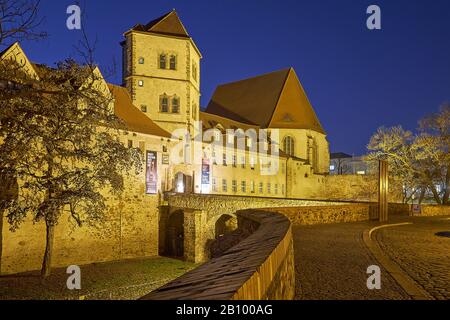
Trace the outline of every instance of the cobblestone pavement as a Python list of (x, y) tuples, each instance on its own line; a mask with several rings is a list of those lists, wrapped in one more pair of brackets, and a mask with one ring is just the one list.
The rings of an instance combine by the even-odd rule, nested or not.
[(444, 232), (450, 232), (450, 218), (438, 217), (431, 218), (413, 218), (408, 220), (415, 224), (405, 226), (383, 229), (377, 232), (376, 239), (385, 253), (394, 261), (412, 278), (436, 299), (443, 300), (450, 300), (450, 238), (438, 237), (435, 233)]
[[(374, 223), (364, 222), (362, 223), (350, 223), (326, 225), (294, 227), (294, 238), (296, 269), (296, 299), (309, 300), (364, 300), (409, 299), (409, 297), (395, 281), (372, 256), (364, 244), (362, 237), (363, 231), (378, 225)], [(382, 270), (382, 289), (370, 291), (367, 287), (367, 268), (372, 265), (378, 265)]]

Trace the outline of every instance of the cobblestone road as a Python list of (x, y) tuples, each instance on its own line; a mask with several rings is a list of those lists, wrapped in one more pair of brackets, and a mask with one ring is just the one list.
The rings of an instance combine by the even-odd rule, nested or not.
[(450, 232), (450, 218), (444, 218), (416, 218), (410, 219), (414, 224), (412, 225), (383, 229), (378, 232), (376, 238), (384, 252), (394, 261), (412, 278), (436, 299), (443, 300), (450, 300), (450, 238), (438, 237), (435, 233), (444, 232)]
[[(294, 227), (294, 237), (296, 268), (296, 299), (311, 300), (364, 300), (409, 299), (409, 297), (403, 290), (372, 256), (364, 244), (362, 237), (362, 232), (377, 225), (375, 223), (354, 223), (298, 227)], [(367, 268), (372, 265), (379, 265), (382, 270), (382, 289), (372, 291), (367, 288)]]

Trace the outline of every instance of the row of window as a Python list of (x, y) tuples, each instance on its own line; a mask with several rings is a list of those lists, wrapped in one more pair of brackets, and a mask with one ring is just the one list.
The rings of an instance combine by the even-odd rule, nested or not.
[[(174, 54), (169, 55), (164, 53), (159, 55), (158, 65), (159, 69), (167, 70), (166, 69), (172, 70), (176, 70), (177, 68), (177, 56)], [(198, 78), (198, 69), (197, 65), (194, 61), (192, 64), (192, 76), (197, 82)], [(141, 56), (138, 60), (139, 65), (140, 64), (145, 64), (145, 58)]]
[[(247, 181), (242, 180), (240, 184), (240, 193), (247, 193), (256, 194), (256, 186), (258, 186), (258, 193), (261, 194), (265, 193), (270, 194), (278, 195), (281, 191), (281, 195), (285, 195), (285, 186), (283, 183), (281, 186), (281, 190), (279, 188), (279, 184), (275, 184), (269, 183), (265, 184), (262, 182), (258, 183), (258, 185), (252, 180), (247, 186)], [(221, 192), (226, 193), (228, 192), (228, 179), (222, 179)], [(217, 178), (212, 178), (212, 192), (219, 192), (219, 187), (217, 183)], [(234, 194), (238, 192), (238, 180), (232, 180), (231, 190)]]
[[(241, 160), (239, 166), (243, 169), (247, 168), (246, 167), (246, 156), (241, 156)], [(254, 158), (250, 157), (249, 163), (251, 170), (255, 170), (256, 162)], [(233, 154), (232, 159), (232, 165), (235, 169), (236, 168), (238, 167), (237, 156)], [(228, 166), (228, 161), (227, 154), (225, 153), (223, 154), (222, 165), (224, 166)], [(214, 165), (218, 165), (215, 153), (213, 152), (212, 156)], [(286, 168), (284, 163), (282, 163), (281, 166), (282, 170), (282, 174), (285, 174)], [(267, 163), (268, 168), (269, 167), (271, 166), (271, 162)]]
[[(161, 69), (165, 69), (176, 70), (177, 66), (177, 56), (173, 54), (171, 55), (164, 54), (160, 54), (159, 56), (158, 67)], [(145, 58), (141, 56), (138, 60), (139, 65), (140, 64), (145, 64)]]
[(168, 112), (175, 113), (180, 113), (180, 100), (176, 95), (170, 97), (165, 94), (161, 96), (160, 97), (160, 112), (165, 113), (170, 113)]

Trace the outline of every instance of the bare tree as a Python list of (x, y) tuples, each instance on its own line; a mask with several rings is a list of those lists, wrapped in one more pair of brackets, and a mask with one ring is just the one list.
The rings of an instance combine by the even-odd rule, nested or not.
[(0, 0), (0, 46), (4, 46), (16, 41), (27, 40), (32, 40), (42, 38), (46, 36), (46, 32), (38, 31), (43, 21), (43, 18), (39, 17), (39, 10), (40, 0)]
[[(387, 159), (390, 163), (390, 167), (394, 176), (401, 178), (404, 186), (405, 197), (404, 198), (405, 202), (409, 202), (415, 196), (419, 195), (419, 201), (423, 201), (427, 190), (430, 190), (436, 203), (441, 204), (449, 204), (449, 196), (450, 164), (449, 147), (450, 107), (446, 105), (441, 108), (441, 111), (421, 120), (420, 123), (419, 133), (415, 136), (412, 132), (403, 130), (401, 127), (385, 128), (380, 128), (372, 137), (368, 147), (369, 151), (373, 151), (368, 155), (368, 159)], [(441, 193), (437, 188), (437, 186), (443, 186)]]

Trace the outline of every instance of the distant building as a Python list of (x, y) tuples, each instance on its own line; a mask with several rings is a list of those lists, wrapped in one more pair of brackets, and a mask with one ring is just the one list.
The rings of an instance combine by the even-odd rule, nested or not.
[(344, 153), (341, 152), (337, 153), (330, 153), (330, 175), (366, 175), (371, 173), (371, 167), (368, 161), (367, 161), (361, 156), (357, 157)]

